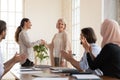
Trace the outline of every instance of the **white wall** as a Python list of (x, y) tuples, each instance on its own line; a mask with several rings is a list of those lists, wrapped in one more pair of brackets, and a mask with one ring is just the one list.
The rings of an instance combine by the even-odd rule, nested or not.
[(32, 41), (38, 40), (38, 39), (42, 38), (46, 40), (47, 42), (51, 42), (52, 37), (53, 37), (57, 30), (56, 27), (56, 23), (58, 19), (59, 18), (60, 18), (62, 14), (61, 13), (61, 2), (63, 1), (59, 0), (25, 0), (25, 5), (24, 16), (30, 18), (30, 19), (32, 23), (32, 25), (33, 25), (31, 30), (29, 30), (29, 34)]
[(99, 43), (101, 43), (100, 28), (101, 23), (102, 19), (102, 0), (81, 0), (80, 4), (81, 2), (80, 7), (80, 21), (81, 27), (80, 25), (81, 28), (86, 27), (93, 27), (93, 29), (94, 29), (98, 39), (97, 43), (101, 44)]
[[(32, 40), (34, 40), (42, 38), (46, 39), (47, 41), (51, 41), (51, 37), (52, 38), (54, 34), (57, 30), (55, 26), (56, 26), (56, 22), (58, 19), (58, 18), (62, 17), (62, 16), (66, 18), (67, 21), (69, 21), (72, 19), (68, 17), (71, 15), (71, 14), (68, 16), (64, 16), (67, 14), (65, 14), (66, 12), (62, 9), (66, 8), (62, 6), (63, 4), (66, 5), (62, 2), (65, 0), (25, 0), (25, 5), (24, 16), (30, 18), (30, 19), (32, 23), (32, 25), (33, 25), (31, 30), (29, 30), (29, 34), (30, 34)], [(100, 43), (101, 41), (100, 30), (100, 26), (102, 19), (102, 0), (81, 0), (80, 3), (80, 22), (81, 26), (80, 26), (81, 28), (91, 26), (95, 31), (97, 35), (98, 39), (97, 43), (101, 44)], [(69, 9), (68, 12), (70, 11)]]
[[(29, 32), (30, 36), (32, 41), (42, 38), (46, 40), (47, 42), (51, 42), (51, 40), (53, 36), (57, 31), (57, 29), (55, 27), (56, 22), (60, 17), (64, 17), (66, 21), (68, 28), (67, 26), (67, 30), (71, 35), (71, 17), (69, 16), (73, 15), (69, 12), (71, 12), (71, 0), (25, 0), (25, 15), (23, 16), (30, 18), (33, 25), (32, 28)], [(80, 0), (80, 28), (87, 27), (93, 27), (93, 29), (94, 29), (98, 39), (97, 42), (100, 46), (101, 42), (101, 38), (102, 40), (100, 33), (100, 27), (102, 20), (103, 15), (102, 2), (104, 0)], [(82, 54), (84, 50), (82, 46), (80, 48)]]
[(117, 0), (104, 0), (104, 18), (107, 18), (117, 20)]
[[(97, 38), (97, 43), (100, 47), (101, 45), (101, 38), (102, 40), (100, 33), (100, 27), (102, 19), (103, 14), (102, 16), (103, 13), (102, 10), (103, 12), (102, 7), (102, 0), (81, 0), (80, 3), (80, 28), (88, 27), (92, 27), (94, 30), (96, 34)], [(81, 52), (82, 54), (84, 50), (82, 46), (81, 46), (80, 50), (81, 48)]]
[(70, 43), (72, 41), (72, 37), (71, 39), (72, 33), (72, 29), (71, 31), (72, 27), (72, 12), (71, 14), (72, 10), (71, 8), (72, 6), (72, 0), (62, 0), (62, 16), (65, 20), (65, 22), (67, 26), (66, 27), (66, 31), (67, 31), (69, 35), (68, 35), (70, 39)]

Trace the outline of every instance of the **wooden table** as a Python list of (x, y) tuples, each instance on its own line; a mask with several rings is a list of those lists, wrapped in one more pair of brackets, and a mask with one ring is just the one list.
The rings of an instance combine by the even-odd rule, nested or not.
[[(16, 80), (32, 80), (36, 78), (36, 75), (35, 77), (33, 72), (33, 74), (26, 74), (28, 73), (24, 74), (20, 74), (19, 71), (20, 73), (20, 67), (16, 66), (18, 67), (13, 67), (11, 70), (12, 74), (16, 77)], [(57, 75), (61, 75), (58, 77), (68, 77), (69, 79), (70, 80), (75, 80), (75, 78), (72, 78), (74, 77), (67, 75), (69, 74), (58, 73), (57, 72)], [(101, 78), (101, 80), (120, 80), (118, 79), (105, 76), (103, 76), (99, 78)], [(43, 68), (42, 71), (42, 73), (52, 74), (56, 74), (51, 72), (49, 68)]]
[(120, 80), (120, 79), (118, 79), (106, 76), (101, 76), (100, 78), (103, 80)]

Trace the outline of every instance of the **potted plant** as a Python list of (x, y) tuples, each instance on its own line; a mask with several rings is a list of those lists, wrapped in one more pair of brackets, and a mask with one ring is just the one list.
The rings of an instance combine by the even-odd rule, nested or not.
[[(33, 49), (35, 52), (35, 57), (36, 61), (37, 61), (38, 58), (40, 63), (45, 59), (49, 57), (48, 54), (48, 50), (46, 46), (42, 44), (38, 44), (40, 45), (35, 45), (33, 48)], [(37, 63), (38, 62), (36, 62), (36, 63)]]

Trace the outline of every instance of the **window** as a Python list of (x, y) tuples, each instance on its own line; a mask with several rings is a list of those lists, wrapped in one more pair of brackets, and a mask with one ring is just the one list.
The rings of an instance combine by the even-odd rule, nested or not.
[(6, 21), (7, 25), (7, 32), (6, 39), (1, 42), (1, 50), (3, 54), (4, 61), (10, 59), (12, 57), (13, 57), (14, 54), (20, 50), (18, 50), (19, 48), (16, 42), (15, 41), (14, 37), (16, 29), (20, 23), (21, 17), (22, 19), (23, 7), (23, 0), (0, 0), (0, 19)]
[(74, 54), (76, 54), (75, 58), (76, 56), (76, 59), (80, 59), (79, 55), (80, 57), (80, 0), (72, 0), (72, 49)]

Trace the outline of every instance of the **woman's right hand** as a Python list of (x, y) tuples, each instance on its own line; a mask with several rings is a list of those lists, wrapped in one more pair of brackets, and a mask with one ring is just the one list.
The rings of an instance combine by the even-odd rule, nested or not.
[(46, 41), (42, 39), (40, 40), (40, 44), (41, 44), (45, 45), (46, 43)]
[(84, 36), (81, 38), (81, 42), (83, 46), (87, 52), (91, 53), (92, 49), (91, 51), (91, 46), (90, 45), (87, 41), (85, 37)]

